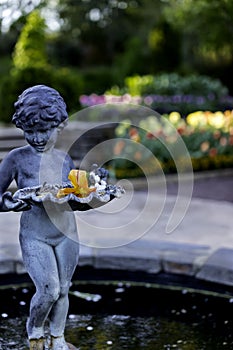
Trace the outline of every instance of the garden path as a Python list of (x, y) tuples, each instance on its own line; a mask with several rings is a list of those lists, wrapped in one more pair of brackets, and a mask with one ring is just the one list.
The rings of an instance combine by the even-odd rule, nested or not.
[[(229, 254), (226, 263), (232, 271), (233, 233), (233, 170), (226, 170), (195, 174), (194, 188), (189, 207), (180, 223), (171, 234), (165, 234), (165, 228), (176, 199), (177, 185), (172, 176), (167, 178), (167, 194), (164, 207), (160, 206), (164, 204), (164, 195), (161, 194), (160, 187), (155, 185), (150, 192), (150, 205), (143, 211), (145, 204), (146, 192), (138, 182), (133, 193), (133, 200), (131, 200), (131, 194), (126, 192), (125, 196), (106, 205), (106, 211), (101, 209), (77, 214), (81, 244), (81, 252), (80, 263), (91, 264), (99, 261), (98, 259), (102, 256), (102, 263), (106, 269), (116, 258), (118, 268), (120, 263), (118, 254), (123, 257), (150, 259), (162, 256), (166, 260), (172, 259), (179, 262), (185, 260), (185, 264), (180, 265), (182, 269), (193, 259), (194, 265), (202, 263), (215, 252), (223, 249), (220, 263), (224, 265), (227, 252)], [(24, 270), (21, 260), (21, 255), (18, 241), (19, 213), (0, 213), (0, 273), (17, 272), (23, 272)], [(164, 209), (159, 214), (157, 220), (151, 222), (151, 218), (158, 214), (155, 208)], [(232, 284), (231, 277), (227, 277), (227, 283)], [(140, 259), (138, 259), (138, 268), (142, 268)], [(181, 203), (187, 199), (183, 197)], [(137, 267), (133, 261), (133, 267)]]

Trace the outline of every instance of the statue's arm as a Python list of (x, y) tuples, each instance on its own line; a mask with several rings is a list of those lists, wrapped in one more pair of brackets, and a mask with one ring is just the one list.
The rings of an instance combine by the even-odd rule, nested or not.
[(17, 200), (13, 199), (12, 194), (11, 192), (6, 192), (8, 188), (11, 183), (15, 178), (16, 174), (16, 157), (13, 157), (13, 152), (10, 152), (2, 161), (0, 165), (0, 212), (11, 211), (17, 211), (26, 210), (30, 208), (30, 206), (24, 202), (20, 200)]

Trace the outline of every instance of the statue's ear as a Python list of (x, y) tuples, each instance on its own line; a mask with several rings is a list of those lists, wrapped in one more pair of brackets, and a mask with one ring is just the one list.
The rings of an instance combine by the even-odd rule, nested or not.
[(61, 132), (68, 123), (68, 119), (65, 120), (61, 123), (58, 125), (57, 130), (59, 133)]

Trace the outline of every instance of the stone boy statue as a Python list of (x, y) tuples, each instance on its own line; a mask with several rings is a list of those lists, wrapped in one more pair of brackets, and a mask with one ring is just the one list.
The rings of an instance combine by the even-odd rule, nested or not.
[[(36, 85), (24, 91), (19, 97), (15, 105), (15, 112), (12, 121), (17, 127), (22, 129), (28, 145), (13, 150), (5, 157), (0, 166), (0, 211), (22, 211), (20, 226), (20, 242), (24, 264), (36, 287), (36, 292), (32, 298), (30, 306), (30, 316), (27, 322), (27, 332), (31, 350), (44, 350), (46, 345), (44, 330), (45, 322), (49, 320), (50, 333), (49, 342), (49, 348), (53, 350), (67, 350), (75, 348), (64, 340), (64, 331), (68, 309), (68, 295), (71, 279), (78, 262), (79, 248), (77, 241), (68, 238), (73, 235), (77, 235), (76, 224), (73, 213), (68, 211), (55, 210), (48, 215), (43, 205), (31, 205), (22, 200), (15, 200), (10, 192), (6, 192), (11, 182), (15, 179), (18, 189), (40, 185), (40, 166), (42, 155), (46, 160), (47, 171), (45, 175), (47, 183), (57, 183), (61, 180), (65, 182), (71, 169), (75, 169), (71, 158), (63, 152), (54, 148), (58, 135), (67, 122), (68, 117), (65, 103), (57, 91), (44, 85)], [(63, 163), (61, 179), (56, 174), (57, 165), (59, 161)], [(67, 234), (58, 229), (59, 225), (54, 225), (53, 221), (62, 223), (62, 227), (66, 228)], [(48, 216), (53, 215), (53, 220)]]

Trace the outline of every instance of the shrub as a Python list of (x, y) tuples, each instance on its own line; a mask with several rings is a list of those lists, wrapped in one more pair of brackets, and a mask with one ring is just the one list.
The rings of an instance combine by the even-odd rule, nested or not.
[(228, 94), (228, 89), (222, 84), (220, 80), (211, 78), (207, 76), (197, 75), (181, 76), (175, 73), (169, 74), (161, 74), (153, 76), (152, 75), (127, 77), (125, 80), (125, 91), (133, 95), (139, 95), (143, 96), (151, 94), (164, 95), (186, 95), (191, 94), (197, 96), (203, 96), (208, 97), (211, 93), (215, 98), (219, 98)]
[(41, 16), (39, 11), (33, 11), (27, 16), (26, 23), (21, 32), (13, 53), (13, 67), (9, 74), (1, 79), (0, 90), (0, 121), (2, 122), (9, 123), (14, 112), (14, 103), (22, 92), (27, 88), (34, 85), (41, 84), (50, 86), (58, 90), (63, 97), (67, 105), (68, 113), (74, 113), (79, 107), (79, 95), (83, 93), (83, 85), (81, 76), (77, 73), (66, 68), (62, 68), (58, 69), (54, 68), (49, 64), (46, 49), (46, 44), (47, 40), (45, 23)]
[(39, 11), (35, 10), (28, 15), (26, 19), (26, 23), (21, 32), (13, 53), (13, 64), (16, 69), (24, 69), (28, 67), (44, 67), (48, 64), (47, 60), (46, 45), (46, 36), (45, 31), (46, 27), (44, 19), (41, 16)]
[(113, 84), (113, 74), (110, 68), (106, 66), (98, 66), (96, 67), (91, 68), (82, 71), (83, 78), (84, 82), (84, 93), (86, 94), (90, 94), (94, 91), (96, 94), (100, 94), (104, 93), (104, 91), (110, 88)]
[(83, 84), (81, 76), (68, 69), (64, 68), (57, 70), (51, 68), (47, 66), (48, 67), (30, 67), (23, 69), (12, 71), (11, 75), (4, 78), (1, 83), (0, 90), (0, 121), (6, 123), (10, 123), (14, 110), (14, 103), (22, 92), (27, 88), (34, 85), (41, 84), (47, 85), (52, 87), (59, 91), (66, 103), (68, 113), (73, 113), (80, 107), (79, 102), (79, 96), (82, 92)]
[(222, 84), (220, 80), (211, 78), (207, 76), (199, 75), (181, 76), (175, 73), (170, 74), (148, 75), (141, 76), (137, 75), (126, 78), (124, 87), (113, 86), (110, 90), (106, 91), (106, 95), (113, 95), (125, 96), (123, 95), (138, 96), (140, 99), (140, 103), (153, 109), (162, 114), (165, 113), (169, 113), (175, 110), (185, 116), (195, 110), (211, 110), (209, 111), (232, 109), (233, 107), (233, 98), (229, 96), (227, 87)]

